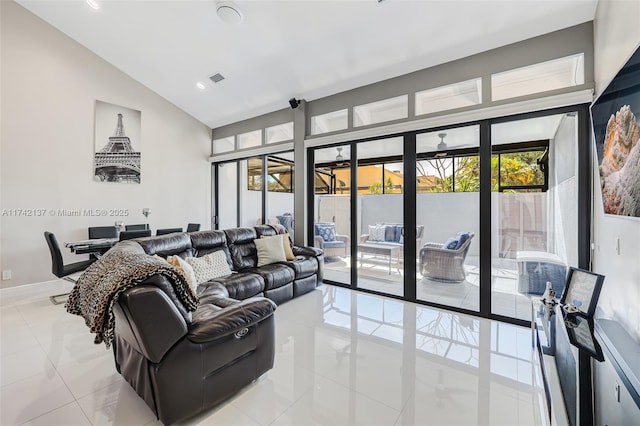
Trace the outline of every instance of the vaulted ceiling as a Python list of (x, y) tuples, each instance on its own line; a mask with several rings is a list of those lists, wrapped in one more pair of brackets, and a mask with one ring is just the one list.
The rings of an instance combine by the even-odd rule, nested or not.
[[(244, 20), (236, 25), (225, 23), (216, 15), (216, 1), (135, 1), (91, 0), (101, 7), (95, 11), (85, 1), (33, 0), (16, 0), (20, 4), (138, 81), (212, 128), (287, 107), (290, 97), (312, 100), (578, 24), (594, 19), (597, 0), (446, 0), (442, 1), (372, 0), (344, 0), (236, 1)], [(218, 71), (226, 79), (215, 85), (208, 77)], [(198, 82), (204, 83), (204, 91), (195, 86)]]

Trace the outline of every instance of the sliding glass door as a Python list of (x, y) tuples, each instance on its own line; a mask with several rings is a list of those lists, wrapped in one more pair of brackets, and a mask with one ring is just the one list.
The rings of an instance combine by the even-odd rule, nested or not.
[(480, 307), (479, 241), (481, 236), (479, 224), (480, 200), (480, 163), (479, 159), (480, 125), (417, 134), (416, 140), (416, 207), (418, 274), (416, 281), (416, 299), (429, 302), (478, 312)]
[(403, 191), (404, 185), (403, 158), (403, 136), (358, 143), (357, 150), (357, 235), (352, 237), (357, 238), (357, 287), (391, 295), (404, 296), (404, 237)]
[(314, 197), (313, 222), (313, 240), (311, 244), (324, 250), (325, 268), (324, 279), (349, 286), (351, 282), (351, 261), (351, 200), (352, 187), (351, 174), (351, 152), (350, 145), (339, 146), (315, 150), (314, 154), (313, 177)]
[(238, 227), (238, 188), (239, 190), (238, 162), (229, 162), (216, 165), (217, 171), (217, 202), (215, 208), (217, 219), (217, 229), (224, 229)]
[(491, 305), (493, 314), (525, 320), (530, 320), (530, 295), (540, 296), (544, 291), (548, 281), (560, 297), (562, 293), (567, 265), (578, 266), (578, 181), (577, 177), (578, 119), (577, 113), (572, 112), (493, 124), (491, 130), (492, 164), (492, 196)]
[(452, 126), (310, 149), (314, 196), (310, 206), (313, 216), (313, 230), (308, 229), (315, 245), (325, 250), (325, 281), (363, 290), (523, 324), (531, 318), (530, 297), (542, 295), (548, 281), (559, 296), (562, 292), (567, 268), (572, 265), (588, 269), (589, 217), (578, 212), (588, 211), (590, 147), (579, 148), (581, 140), (588, 142), (587, 109), (582, 106), (507, 118), (489, 119), (456, 127)]

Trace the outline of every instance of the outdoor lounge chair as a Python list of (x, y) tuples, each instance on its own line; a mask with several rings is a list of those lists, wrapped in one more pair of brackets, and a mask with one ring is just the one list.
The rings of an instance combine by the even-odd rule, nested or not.
[(335, 223), (316, 223), (314, 226), (314, 246), (318, 248), (322, 249), (325, 257), (348, 257), (350, 246), (350, 240), (348, 236), (335, 233)]
[(451, 282), (460, 282), (465, 280), (465, 276), (464, 264), (471, 242), (475, 234), (470, 232), (467, 239), (458, 247), (454, 249), (447, 249), (445, 244), (431, 243), (427, 243), (420, 249), (420, 271), (423, 277), (438, 281)]

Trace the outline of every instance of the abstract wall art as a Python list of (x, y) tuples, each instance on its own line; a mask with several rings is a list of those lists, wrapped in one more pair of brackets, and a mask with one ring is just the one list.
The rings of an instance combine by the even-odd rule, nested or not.
[(639, 47), (598, 98), (591, 104), (591, 115), (598, 159), (603, 205), (605, 214), (640, 217), (640, 49)]

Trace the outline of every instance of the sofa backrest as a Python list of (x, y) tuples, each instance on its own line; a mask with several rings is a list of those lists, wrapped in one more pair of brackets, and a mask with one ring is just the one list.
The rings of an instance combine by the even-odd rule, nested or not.
[(190, 233), (192, 247), (195, 251), (195, 256), (199, 257), (213, 253), (222, 250), (225, 254), (229, 265), (232, 270), (234, 266), (231, 257), (229, 249), (227, 245), (227, 238), (225, 232), (221, 230), (213, 230), (211, 231), (199, 231)]
[(174, 233), (159, 236), (145, 237), (136, 239), (136, 241), (144, 250), (146, 254), (153, 255), (157, 254), (158, 255), (166, 258), (167, 256), (176, 255), (183, 257), (193, 256), (194, 252), (189, 234), (185, 233)]
[(257, 238), (260, 238), (262, 236), (274, 236), (277, 234), (275, 230), (272, 226), (268, 225), (258, 225), (253, 228), (257, 231), (256, 232)]
[(257, 266), (257, 252), (254, 241), (258, 237), (255, 228), (233, 228), (231, 229), (223, 230), (227, 238), (227, 243), (233, 264), (235, 270), (240, 270), (248, 268), (252, 268)]

